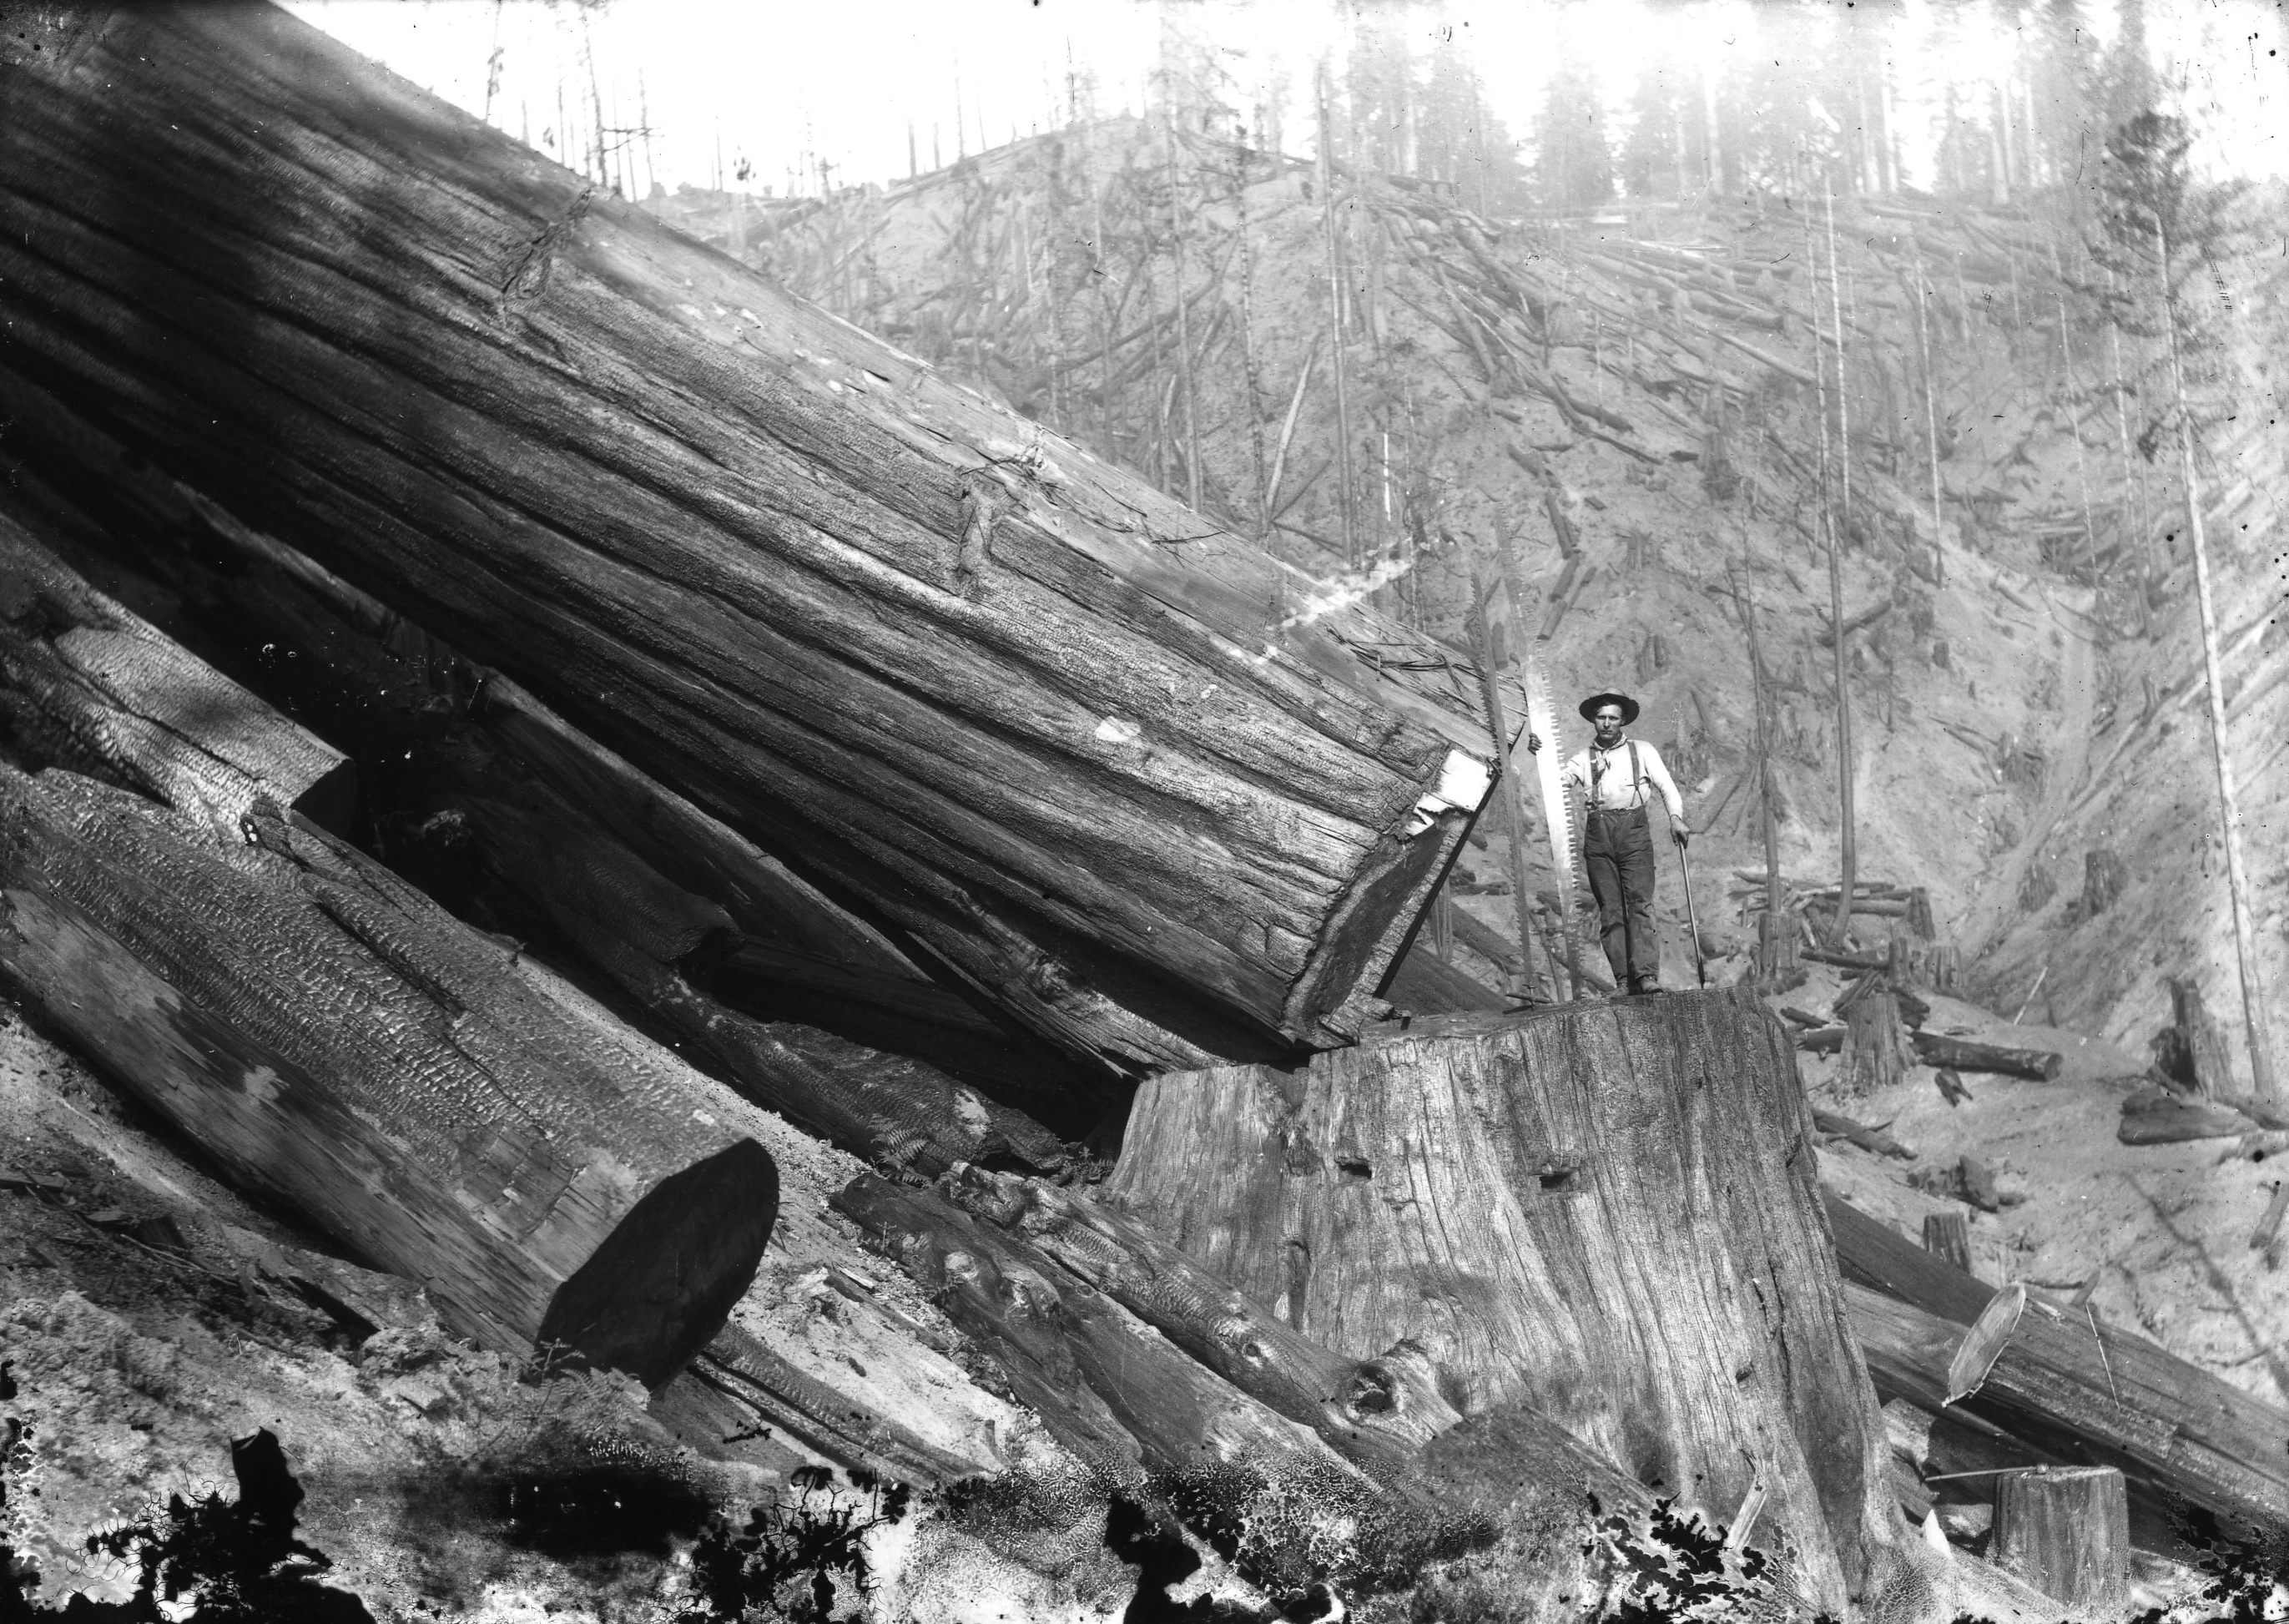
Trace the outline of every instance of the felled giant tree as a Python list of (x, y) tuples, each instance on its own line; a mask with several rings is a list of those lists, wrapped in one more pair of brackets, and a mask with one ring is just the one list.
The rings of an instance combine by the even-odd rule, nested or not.
[(1130, 477), (686, 238), (266, 5), (25, 12), (0, 43), (0, 270), (10, 318), (0, 361), (51, 387), (150, 460), (542, 696), (635, 763), (889, 927), (1031, 1029), (1116, 1072), (1347, 1039), (1486, 792), (1467, 684), (1430, 642), (1290, 569)]

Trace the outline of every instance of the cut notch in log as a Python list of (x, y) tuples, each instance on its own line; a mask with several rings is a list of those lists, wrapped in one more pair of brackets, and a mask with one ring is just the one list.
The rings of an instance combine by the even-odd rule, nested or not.
[[(1214, 1059), (1224, 1023), (1280, 1044), (1344, 1043), (1489, 785), (1464, 682), (1424, 639), (1214, 528), (1133, 477), (968, 392), (384, 73), (284, 14), (233, 8), (55, 19), (65, 53), (11, 44), (11, 117), (0, 142), (0, 266), (26, 362), (148, 458), (545, 695), (630, 758), (825, 884), (910, 932), (1014, 1017), (1091, 1065), (1119, 1074)], [(379, 208), (388, 232), (345, 232), (341, 219)], [(48, 246), (29, 262), (19, 224)], [(279, 196), (344, 202), (281, 210)]]

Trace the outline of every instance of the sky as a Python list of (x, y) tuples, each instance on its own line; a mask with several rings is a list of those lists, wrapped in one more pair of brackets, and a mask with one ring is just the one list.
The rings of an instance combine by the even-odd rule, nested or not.
[[(833, 185), (891, 179), (1060, 123), (1076, 92), (1100, 114), (1142, 110), (1158, 54), (1162, 8), (1152, 0), (619, 0), (594, 9), (546, 0), (286, 0), (289, 9), (415, 82), (577, 166), (590, 139), (578, 88), (593, 83), (605, 105), (608, 132), (647, 127), (650, 138), (627, 138), (638, 183), (818, 191), (822, 161)], [(1373, 4), (1372, 15), (1396, 21), (1426, 57), (1447, 29), (1472, 47), (1495, 113), (1519, 137), (1530, 131), (1550, 68), (1569, 55), (1587, 64), (1616, 112), (1634, 85), (1645, 42), (1658, 36), (1696, 61), (1757, 49), (1809, 63), (1851, 13), (1836, 4), (1807, 31), (1743, 0), (1448, 0)], [(2289, 26), (2268, 0), (2147, 0), (2148, 33), (2162, 71), (2204, 134), (2196, 160), (2216, 177), (2289, 174)], [(1194, 36), (1215, 40), (1244, 106), (1285, 92), (1289, 151), (1309, 151), (1309, 85), (1322, 54), (1341, 61), (1349, 19), (1368, 8), (1353, 0), (1178, 0), (1169, 9)], [(1929, 0), (1910, 0), (1886, 35), (1903, 84), (1974, 85), (2008, 50), (1989, 9), (1970, 8), (1981, 26), (1940, 54)], [(1905, 120), (1908, 179), (1921, 179), (1930, 144), (1920, 119)], [(2087, 0), (2084, 8), (2102, 44), (2115, 33), (2114, 0)]]

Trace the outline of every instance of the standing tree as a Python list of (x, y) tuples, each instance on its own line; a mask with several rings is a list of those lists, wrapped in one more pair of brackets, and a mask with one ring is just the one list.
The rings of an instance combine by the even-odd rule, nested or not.
[(1561, 62), (1549, 82), (1542, 111), (1535, 120), (1535, 181), (1543, 207), (1558, 211), (1593, 208), (1615, 196), (1613, 156), (1607, 140), (1603, 107), (1594, 79), (1579, 62)]
[(2160, 340), (2168, 393), (2147, 392), (2160, 403), (2140, 439), (2150, 456), (2165, 443), (2175, 448), (2195, 571), (2205, 670), (2254, 1101), (2269, 1113), (2281, 1110), (2260, 975), (2227, 721), (2212, 575), (2197, 453), (2200, 385), (2219, 381), (2225, 370), (2217, 308), (2222, 281), (2216, 269), (2229, 243), (2230, 189), (2191, 186), (2186, 159), (2191, 136), (2183, 122), (2147, 109), (2118, 126), (2106, 142), (2101, 253), (2132, 296), (2116, 302), (2115, 319)]

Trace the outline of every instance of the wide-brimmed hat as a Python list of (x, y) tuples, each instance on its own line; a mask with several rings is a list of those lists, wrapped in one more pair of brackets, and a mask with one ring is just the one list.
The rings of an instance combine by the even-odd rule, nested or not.
[(1602, 692), (1585, 698), (1579, 706), (1579, 712), (1583, 719), (1594, 722), (1596, 711), (1608, 703), (1617, 705), (1622, 711), (1623, 726), (1633, 724), (1639, 713), (1639, 704), (1628, 696), (1614, 692)]

